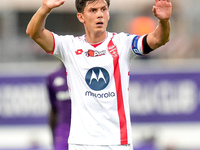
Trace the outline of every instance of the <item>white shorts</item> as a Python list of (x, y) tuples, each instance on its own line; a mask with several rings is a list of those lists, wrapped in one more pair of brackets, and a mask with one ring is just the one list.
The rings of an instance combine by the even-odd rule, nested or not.
[(98, 146), (94, 145), (83, 145), (69, 144), (68, 147), (69, 145), (69, 150), (133, 150), (132, 146), (130, 144), (126, 145), (113, 145), (115, 146), (111, 145), (112, 146), (106, 145), (96, 145)]

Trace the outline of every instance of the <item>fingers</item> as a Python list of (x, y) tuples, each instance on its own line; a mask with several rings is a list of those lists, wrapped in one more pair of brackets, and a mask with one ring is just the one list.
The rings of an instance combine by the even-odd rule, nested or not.
[(55, 7), (58, 7), (64, 4), (66, 0), (57, 0), (55, 4)]
[(43, 0), (43, 5), (47, 7), (48, 8), (52, 9), (60, 6), (64, 4), (66, 0)]
[(171, 4), (171, 0), (155, 0), (156, 4), (155, 2), (156, 6), (158, 5), (165, 4)]
[(60, 0), (60, 3), (63, 3), (61, 4), (65, 3), (66, 0)]
[(66, 0), (59, 0), (57, 1), (59, 5), (60, 5), (64, 4)]
[(155, 17), (156, 15), (156, 6), (153, 6), (152, 11), (154, 15)]
[(63, 0), (61, 1), (60, 2), (61, 5), (65, 3), (65, 0)]
[(170, 0), (155, 0), (155, 2), (163, 1), (170, 2), (172, 1)]

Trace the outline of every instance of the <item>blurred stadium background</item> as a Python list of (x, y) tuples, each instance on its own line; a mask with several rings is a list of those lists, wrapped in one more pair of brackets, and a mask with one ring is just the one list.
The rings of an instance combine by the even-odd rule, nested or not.
[[(199, 28), (200, 24), (200, 19), (198, 19), (200, 0), (172, 0), (173, 8), (173, 13), (171, 19), (172, 28), (171, 41), (163, 47), (153, 52), (147, 56), (139, 57), (133, 61), (131, 69), (130, 91), (131, 117), (133, 124), (133, 141), (135, 150), (200, 150), (200, 68), (199, 64), (200, 52), (200, 32)], [(60, 62), (52, 56), (48, 55), (27, 36), (25, 32), (28, 23), (32, 16), (41, 5), (42, 0), (1, 0), (0, 9), (0, 150), (52, 150), (52, 139), (47, 119), (49, 110), (49, 104), (45, 84), (45, 79), (48, 74), (52, 72), (59, 66)], [(156, 18), (153, 16), (151, 10), (155, 0), (111, 0), (111, 17), (107, 31), (122, 32), (128, 32), (140, 34), (144, 32), (150, 32), (156, 23)], [(61, 34), (69, 34), (80, 35), (84, 33), (82, 24), (78, 22), (74, 5), (74, 0), (67, 0), (63, 6), (54, 10), (48, 18), (46, 27), (52, 31)]]

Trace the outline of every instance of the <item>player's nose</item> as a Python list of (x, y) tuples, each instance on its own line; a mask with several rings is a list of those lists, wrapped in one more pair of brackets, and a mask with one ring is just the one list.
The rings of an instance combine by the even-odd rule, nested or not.
[(102, 18), (103, 16), (103, 12), (100, 10), (98, 10), (97, 14), (98, 18)]

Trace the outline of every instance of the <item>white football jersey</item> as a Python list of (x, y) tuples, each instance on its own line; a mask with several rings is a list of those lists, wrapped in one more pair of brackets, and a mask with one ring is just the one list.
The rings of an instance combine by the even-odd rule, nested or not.
[(72, 116), (70, 134), (68, 142), (72, 144), (101, 145), (119, 145), (130, 144), (132, 140), (131, 135), (131, 126), (129, 104), (129, 77), (130, 59), (137, 55), (143, 55), (143, 50), (142, 41), (144, 36), (129, 35), (124, 33), (116, 34), (108, 32), (107, 37), (104, 41), (94, 47), (86, 41), (85, 35), (80, 37), (76, 37), (69, 35), (63, 36), (59, 36), (53, 33), (55, 42), (53, 55), (62, 60), (66, 68), (68, 84), (72, 101)]

